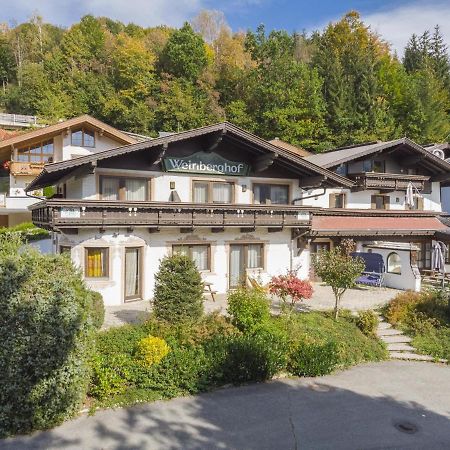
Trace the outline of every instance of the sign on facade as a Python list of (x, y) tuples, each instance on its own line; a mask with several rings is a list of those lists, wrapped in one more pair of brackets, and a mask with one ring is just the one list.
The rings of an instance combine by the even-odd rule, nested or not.
[(68, 207), (62, 207), (60, 211), (60, 218), (69, 218), (67, 219), (79, 218), (81, 217), (81, 213), (80, 208)]
[(163, 158), (163, 169), (168, 172), (182, 172), (187, 173), (210, 174), (221, 175), (244, 176), (248, 175), (249, 171), (249, 166), (245, 163), (230, 161), (215, 153), (211, 152), (199, 152), (187, 157), (172, 157), (172, 156)]

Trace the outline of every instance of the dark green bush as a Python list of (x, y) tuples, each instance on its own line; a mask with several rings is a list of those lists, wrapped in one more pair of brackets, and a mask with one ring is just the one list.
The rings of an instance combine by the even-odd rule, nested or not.
[(98, 329), (100, 329), (104, 322), (105, 315), (105, 311), (103, 299), (102, 295), (98, 292), (94, 291), (91, 291), (92, 308), (91, 313), (93, 325)]
[(228, 298), (228, 304), (227, 313), (231, 316), (233, 324), (239, 329), (244, 332), (252, 331), (254, 328), (268, 320), (270, 316), (270, 304), (265, 292), (259, 289), (240, 288), (235, 291), (229, 293)]
[(175, 254), (171, 256), (166, 257), (161, 261), (159, 270), (155, 277), (155, 288), (153, 304), (155, 317), (173, 323), (189, 320), (195, 320), (200, 318), (203, 313), (203, 294), (204, 286), (202, 282), (201, 277), (193, 261), (185, 255)]
[(332, 340), (324, 342), (305, 339), (295, 344), (290, 353), (288, 367), (289, 371), (295, 375), (300, 376), (319, 376), (331, 373), (340, 362), (338, 346), (336, 342)]
[(372, 337), (376, 336), (376, 333), (379, 322), (378, 316), (371, 310), (363, 311), (358, 312), (358, 315), (356, 319), (356, 324), (363, 334), (367, 336)]
[(90, 293), (84, 286), (79, 273), (67, 258), (60, 256), (45, 256), (30, 248), (20, 249), (22, 244), (18, 239), (0, 237), (0, 327), (2, 334), (0, 341), (0, 436), (18, 433), (25, 433), (37, 429), (55, 426), (79, 410), (84, 399), (89, 377), (88, 361), (91, 356), (93, 329), (90, 315), (91, 303)]

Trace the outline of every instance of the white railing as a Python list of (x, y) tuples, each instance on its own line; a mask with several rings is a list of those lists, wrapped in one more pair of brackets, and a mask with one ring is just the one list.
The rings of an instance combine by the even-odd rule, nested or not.
[(15, 114), (0, 113), (0, 125), (6, 125), (26, 127), (33, 125), (37, 125), (37, 117), (35, 116)]

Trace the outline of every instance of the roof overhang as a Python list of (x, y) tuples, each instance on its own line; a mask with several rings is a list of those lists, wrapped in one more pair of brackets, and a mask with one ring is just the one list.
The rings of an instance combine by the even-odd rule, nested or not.
[(155, 162), (163, 149), (173, 143), (211, 134), (219, 134), (238, 144), (246, 146), (258, 153), (270, 155), (280, 164), (304, 178), (315, 182), (319, 181), (322, 186), (329, 187), (353, 187), (354, 183), (348, 179), (316, 165), (293, 153), (271, 144), (267, 141), (239, 128), (227, 122), (216, 124), (157, 138), (147, 141), (103, 151), (69, 160), (46, 165), (40, 175), (27, 187), (27, 192), (40, 188), (51, 185), (68, 176), (76, 170), (83, 168), (87, 170), (96, 166), (98, 161), (125, 155), (144, 150), (150, 150), (154, 152)]

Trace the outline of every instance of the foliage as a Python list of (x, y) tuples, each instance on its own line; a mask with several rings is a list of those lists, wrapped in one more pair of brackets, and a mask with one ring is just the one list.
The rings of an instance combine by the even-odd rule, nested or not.
[(228, 305), (227, 312), (231, 316), (233, 325), (243, 332), (251, 331), (261, 324), (267, 321), (270, 316), (270, 304), (266, 294), (262, 291), (258, 289), (252, 289), (241, 287), (236, 290), (229, 293), (227, 300)]
[(164, 357), (166, 357), (170, 351), (170, 348), (164, 339), (158, 337), (152, 336), (148, 336), (138, 341), (136, 348), (136, 356), (145, 364), (149, 366), (160, 363)]
[(46, 230), (36, 227), (33, 223), (29, 222), (25, 222), (12, 227), (6, 227), (0, 228), (0, 236), (14, 236), (18, 237), (22, 240), (27, 242), (39, 240), (44, 239), (49, 237), (50, 233)]
[(333, 371), (339, 362), (338, 346), (336, 342), (332, 340), (323, 342), (312, 340), (304, 340), (298, 342), (290, 352), (288, 368), (294, 375), (301, 376), (319, 376), (327, 374)]
[(338, 318), (339, 304), (341, 299), (346, 290), (355, 286), (357, 278), (360, 276), (365, 267), (364, 261), (360, 258), (354, 258), (344, 253), (341, 248), (337, 247), (328, 251), (322, 251), (316, 254), (312, 260), (313, 267), (316, 275), (320, 277), (327, 285), (331, 286), (335, 299), (334, 317)]
[(105, 310), (103, 298), (100, 293), (95, 291), (91, 291), (90, 294), (92, 301), (92, 310), (91, 314), (92, 318), (92, 322), (95, 328), (100, 329), (104, 322), (105, 314)]
[(413, 310), (415, 306), (422, 298), (422, 294), (417, 292), (410, 291), (406, 291), (398, 294), (394, 297), (384, 309), (383, 313), (386, 318), (388, 322), (394, 325), (405, 321), (409, 313)]
[(370, 337), (370, 336), (374, 337), (376, 334), (376, 332), (379, 322), (378, 316), (374, 312), (370, 310), (364, 311), (359, 311), (357, 317), (356, 324), (363, 334)]
[(36, 429), (53, 427), (77, 412), (84, 398), (89, 378), (88, 360), (91, 354), (93, 339), (93, 327), (91, 321), (91, 295), (82, 282), (80, 274), (68, 259), (60, 255), (53, 256), (43, 255), (30, 248), (23, 249), (21, 240), (10, 236), (0, 236), (0, 298), (2, 338), (0, 344), (0, 436), (18, 433), (26, 433)]
[(269, 285), (269, 292), (274, 295), (278, 296), (282, 301), (282, 310), (293, 310), (296, 303), (305, 299), (311, 299), (313, 292), (312, 284), (307, 280), (300, 280), (294, 271), (288, 271), (285, 275), (273, 276)]
[(160, 266), (155, 278), (155, 287), (153, 305), (155, 316), (160, 319), (170, 322), (178, 322), (191, 319), (197, 319), (203, 314), (203, 292), (204, 288), (201, 276), (196, 267), (194, 262), (187, 256), (179, 254), (174, 254), (161, 260)]

